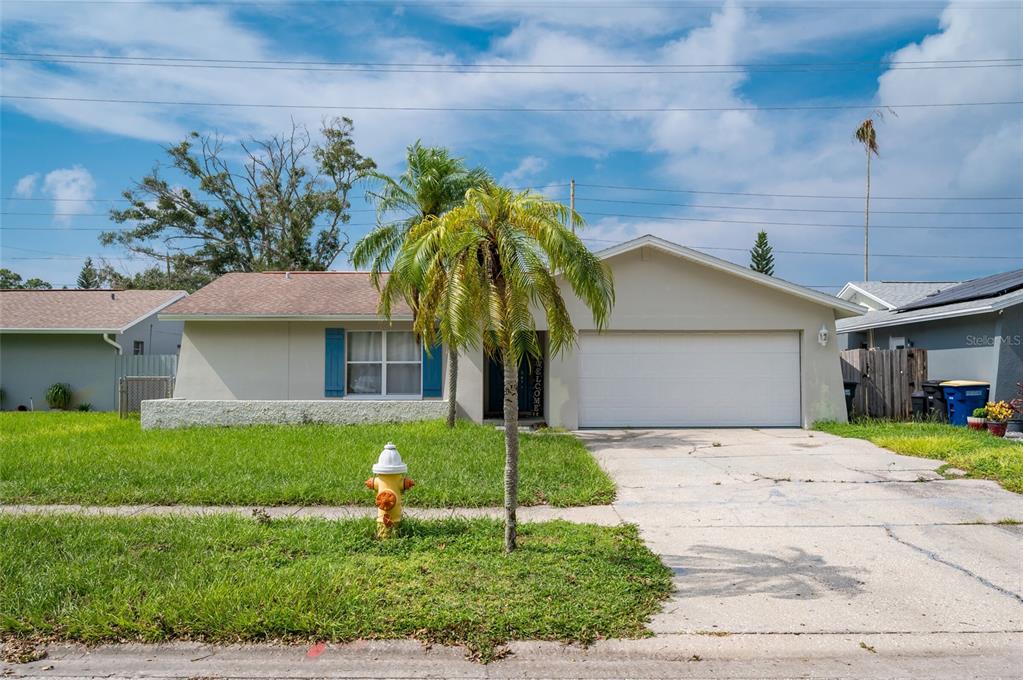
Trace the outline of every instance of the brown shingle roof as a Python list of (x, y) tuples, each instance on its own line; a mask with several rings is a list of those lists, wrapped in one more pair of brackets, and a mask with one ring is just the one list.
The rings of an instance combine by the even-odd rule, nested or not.
[[(352, 316), (372, 316), (377, 314), (379, 295), (366, 272), (264, 272), (260, 273), (233, 273), (222, 276), (193, 294), (167, 308), (165, 314), (201, 317), (205, 316), (272, 317), (314, 316), (319, 317)], [(404, 304), (396, 304), (392, 310), (394, 316), (411, 315), (410, 309)], [(381, 281), (381, 286), (386, 280), (385, 276)]]
[(0, 290), (0, 329), (22, 331), (35, 329), (52, 331), (63, 329), (74, 331), (119, 332), (132, 323), (145, 317), (177, 298), (187, 294), (183, 291), (160, 290)]

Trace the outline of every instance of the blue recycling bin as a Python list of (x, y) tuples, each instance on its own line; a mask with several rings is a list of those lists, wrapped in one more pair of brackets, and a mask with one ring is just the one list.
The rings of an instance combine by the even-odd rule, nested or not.
[(947, 406), (948, 420), (950, 424), (966, 426), (968, 417), (972, 415), (974, 409), (985, 406), (988, 401), (990, 385), (984, 382), (967, 380), (952, 380), (941, 383)]

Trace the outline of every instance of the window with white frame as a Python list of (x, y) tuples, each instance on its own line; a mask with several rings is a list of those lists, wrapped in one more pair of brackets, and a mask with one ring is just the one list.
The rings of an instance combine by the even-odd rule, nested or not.
[(348, 331), (347, 336), (347, 394), (355, 396), (419, 396), (421, 392), (422, 353), (419, 342), (412, 332), (388, 331)]

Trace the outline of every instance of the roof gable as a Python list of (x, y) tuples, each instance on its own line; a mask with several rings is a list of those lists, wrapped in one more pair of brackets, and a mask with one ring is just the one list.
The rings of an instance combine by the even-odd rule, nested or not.
[(653, 247), (678, 257), (764, 286), (835, 310), (837, 319), (862, 315), (865, 309), (854, 303), (777, 278), (759, 273), (747, 268), (648, 234), (596, 253), (602, 259), (608, 259), (646, 246)]
[(958, 285), (955, 281), (928, 282), (920, 281), (849, 281), (838, 294), (840, 298), (851, 301), (856, 293), (875, 303), (878, 309), (894, 309), (950, 287)]
[(152, 290), (67, 289), (63, 290), (0, 290), (0, 330), (7, 332), (121, 333), (145, 318), (188, 295), (185, 291), (171, 290)]
[(898, 310), (872, 311), (860, 318), (840, 320), (837, 324), (837, 329), (840, 333), (916, 323), (939, 321), (945, 319), (996, 312), (1003, 309), (1023, 304), (1023, 288), (997, 297), (948, 304), (937, 307), (928, 307), (906, 311)]

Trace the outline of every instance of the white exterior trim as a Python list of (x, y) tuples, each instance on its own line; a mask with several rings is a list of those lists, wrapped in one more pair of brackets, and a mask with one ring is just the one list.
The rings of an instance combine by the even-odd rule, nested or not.
[(958, 317), (995, 312), (1015, 305), (1023, 303), (1023, 299), (1017, 298), (1010, 300), (1001, 300), (980, 306), (913, 316), (900, 316), (894, 313), (891, 317), (881, 320), (867, 322), (853, 323), (842, 327), (836, 331), (842, 333), (869, 329), (918, 323), (941, 319)]
[(122, 329), (114, 328), (1, 328), (0, 333), (9, 334), (106, 334), (110, 333), (119, 334)]
[[(387, 318), (377, 314), (309, 315), (295, 314), (272, 314), (262, 315), (242, 314), (238, 315), (222, 314), (178, 314), (170, 313), (158, 315), (160, 320), (203, 321), (314, 321), (322, 322), (353, 321), (386, 322)], [(413, 321), (412, 315), (392, 315), (389, 321)]]
[(879, 304), (885, 307), (890, 311), (896, 309), (896, 306), (869, 292), (853, 284), (852, 282), (848, 282), (837, 295), (840, 299), (847, 300), (849, 299), (845, 295), (850, 289), (856, 293), (875, 301)]
[(117, 331), (119, 334), (124, 332), (139, 323), (153, 314), (158, 312), (181, 299), (185, 298), (189, 295), (183, 291), (176, 296), (152, 309), (151, 309), (141, 316), (135, 319)]
[(597, 257), (606, 259), (647, 246), (654, 247), (677, 256), (769, 287), (833, 309), (836, 313), (836, 318), (847, 318), (862, 315), (865, 311), (862, 306), (792, 283), (763, 274), (707, 254), (668, 241), (648, 234), (596, 253)]

